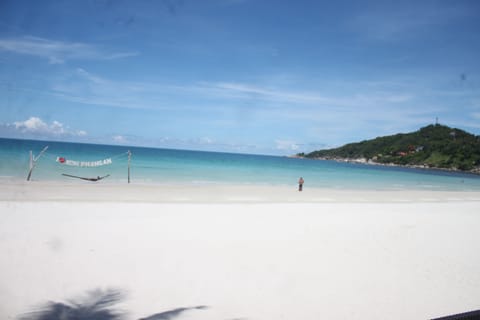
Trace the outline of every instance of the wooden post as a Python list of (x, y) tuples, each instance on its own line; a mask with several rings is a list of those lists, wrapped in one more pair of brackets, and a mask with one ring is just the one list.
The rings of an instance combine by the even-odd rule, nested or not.
[(128, 183), (130, 183), (130, 167), (131, 157), (131, 153), (129, 149), (128, 152)]
[(27, 177), (27, 181), (30, 181), (34, 165), (33, 158), (33, 152), (31, 149), (30, 151), (29, 158), (30, 156), (29, 163), (29, 172)]
[(35, 167), (36, 163), (41, 156), (45, 153), (48, 148), (48, 146), (46, 146), (39, 154), (37, 157), (34, 157), (32, 151), (30, 151), (30, 165), (29, 172), (27, 177), (27, 181), (30, 181), (33, 170)]

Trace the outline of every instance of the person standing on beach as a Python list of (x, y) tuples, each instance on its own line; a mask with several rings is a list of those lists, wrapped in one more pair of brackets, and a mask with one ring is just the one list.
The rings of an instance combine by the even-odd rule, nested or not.
[(303, 189), (304, 180), (303, 177), (300, 177), (299, 182), (298, 180), (299, 187), (298, 191), (302, 191)]

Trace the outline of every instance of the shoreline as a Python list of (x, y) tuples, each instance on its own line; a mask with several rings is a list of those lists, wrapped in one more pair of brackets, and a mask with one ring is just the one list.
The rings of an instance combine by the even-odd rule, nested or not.
[(46, 306), (47, 301), (66, 302), (85, 297), (89, 291), (113, 288), (126, 295), (119, 308), (128, 311), (129, 319), (140, 319), (163, 312), (196, 306), (209, 306), (201, 309), (189, 308), (187, 318), (200, 320), (251, 319), (365, 319), (382, 320), (387, 313), (391, 319), (430, 319), (480, 309), (476, 297), (480, 295), (480, 256), (475, 253), (480, 251), (480, 214), (480, 191), (382, 190), (350, 190), (307, 187), (300, 193), (295, 186), (197, 184), (103, 183), (11, 180), (0, 184), (0, 255), (0, 296), (5, 297), (0, 303), (0, 318), (15, 319)]
[(0, 201), (33, 202), (51, 201), (104, 202), (128, 202), (169, 203), (326, 203), (341, 203), (370, 202), (374, 203), (417, 202), (442, 202), (480, 201), (480, 191), (410, 190), (338, 189), (305, 187), (300, 193), (295, 186), (245, 185), (215, 184), (172, 184), (108, 183), (74, 182), (16, 181), (5, 184), (0, 184)]
[(467, 171), (454, 168), (450, 168), (430, 167), (426, 165), (405, 165), (393, 163), (382, 163), (374, 161), (370, 159), (362, 158), (347, 158), (325, 157), (319, 157), (311, 158), (303, 156), (294, 155), (288, 157), (292, 158), (309, 160), (332, 161), (340, 163), (348, 163), (364, 165), (368, 165), (384, 167), (396, 167), (400, 168), (422, 170), (434, 172), (445, 172), (456, 173), (460, 174), (471, 175), (475, 177), (480, 177), (480, 168), (469, 170)]

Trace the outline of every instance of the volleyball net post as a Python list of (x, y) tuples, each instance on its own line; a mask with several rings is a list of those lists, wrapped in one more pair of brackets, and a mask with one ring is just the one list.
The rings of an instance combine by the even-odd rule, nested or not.
[(30, 155), (29, 168), (29, 172), (27, 177), (27, 181), (30, 181), (31, 179), (32, 174), (37, 162), (41, 156), (45, 153), (48, 148), (48, 146), (46, 146), (38, 155), (37, 157), (34, 156), (32, 150), (30, 150)]
[(129, 149), (127, 153), (128, 155), (128, 183), (130, 183), (130, 170), (131, 160), (131, 156), (132, 154), (130, 150)]

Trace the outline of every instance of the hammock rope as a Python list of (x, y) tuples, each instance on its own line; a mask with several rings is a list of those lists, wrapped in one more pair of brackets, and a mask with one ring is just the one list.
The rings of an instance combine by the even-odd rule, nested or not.
[[(59, 156), (47, 151), (48, 146), (46, 146), (37, 157), (33, 157), (31, 151), (31, 158), (30, 171), (26, 180), (30, 180), (31, 175), (34, 168), (37, 160), (42, 156), (50, 161), (54, 161), (58, 163), (63, 167), (64, 165), (72, 167), (85, 168), (92, 168), (104, 166), (113, 164), (114, 160), (116, 162), (123, 159), (128, 160), (128, 183), (130, 183), (130, 162), (132, 153), (129, 151), (113, 155), (107, 158), (101, 160), (91, 161), (81, 161), (68, 159), (65, 157)], [(91, 178), (78, 176), (65, 173), (62, 173), (63, 176), (94, 182), (99, 181), (110, 176), (110, 173), (103, 176), (99, 176)]]

